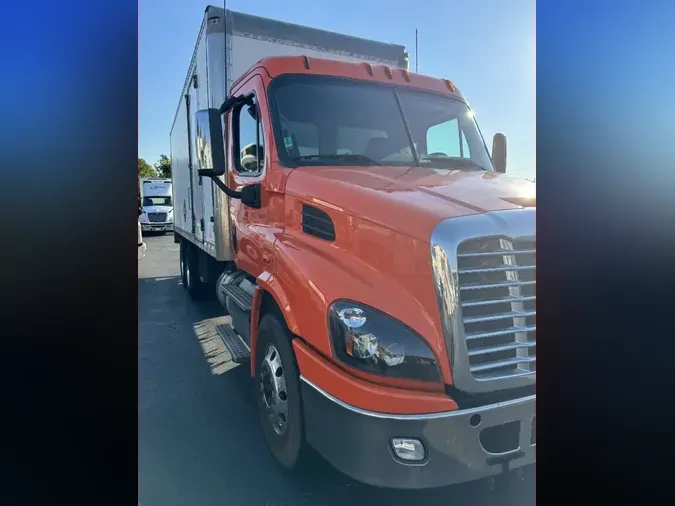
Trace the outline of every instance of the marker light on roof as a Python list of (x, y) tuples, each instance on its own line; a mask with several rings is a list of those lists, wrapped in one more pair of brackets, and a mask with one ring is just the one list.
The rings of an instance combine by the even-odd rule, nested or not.
[(453, 85), (452, 81), (445, 79), (444, 81), (446, 85), (451, 92), (455, 92), (456, 89), (454, 83)]

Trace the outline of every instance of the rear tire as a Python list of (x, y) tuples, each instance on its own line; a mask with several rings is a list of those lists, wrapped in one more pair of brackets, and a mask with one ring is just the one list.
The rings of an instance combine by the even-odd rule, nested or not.
[(282, 467), (287, 470), (293, 470), (302, 466), (306, 460), (307, 451), (304, 433), (300, 382), (297, 364), (291, 343), (292, 335), (285, 325), (275, 314), (265, 314), (262, 319), (259, 327), (256, 348), (256, 374), (255, 389), (260, 419), (268, 448)]
[(186, 267), (185, 263), (186, 263), (187, 252), (186, 251), (188, 245), (185, 240), (180, 240), (179, 253), (180, 275), (183, 287), (187, 290), (187, 283), (185, 275)]
[(203, 291), (203, 286), (198, 274), (198, 261), (197, 256), (198, 252), (193, 245), (186, 241), (181, 241), (180, 255), (181, 277), (184, 287), (192, 298), (196, 300), (200, 299)]

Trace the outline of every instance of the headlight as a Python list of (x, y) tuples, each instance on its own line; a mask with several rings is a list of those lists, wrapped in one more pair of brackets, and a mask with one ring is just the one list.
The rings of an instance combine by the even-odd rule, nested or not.
[(148, 214), (144, 213), (139, 216), (139, 221), (142, 223), (146, 223), (148, 220), (147, 215)]
[(173, 210), (172, 210), (168, 212), (167, 218), (167, 222), (173, 222)]
[(350, 301), (338, 301), (331, 306), (328, 313), (330, 331), (334, 352), (339, 360), (346, 364), (366, 372), (389, 377), (438, 382), (442, 380), (433, 352), (422, 338), (402, 323), (370, 307)]

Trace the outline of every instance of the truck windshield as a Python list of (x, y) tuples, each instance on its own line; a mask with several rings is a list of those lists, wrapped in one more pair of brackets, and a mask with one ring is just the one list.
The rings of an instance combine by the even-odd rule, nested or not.
[(314, 165), (412, 165), (416, 163), (433, 167), (494, 171), (484, 142), (471, 111), (465, 103), (452, 98), (407, 88), (319, 76), (281, 76), (273, 89), (273, 103), (274, 119), (280, 158), (288, 166)]
[(159, 197), (160, 196), (150, 197), (147, 196), (143, 198), (143, 207), (150, 206), (172, 206), (171, 197), (163, 197), (165, 196)]

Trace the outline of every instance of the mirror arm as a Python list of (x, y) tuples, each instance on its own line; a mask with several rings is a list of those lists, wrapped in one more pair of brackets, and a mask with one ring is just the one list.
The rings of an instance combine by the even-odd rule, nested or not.
[(242, 192), (238, 191), (232, 190), (217, 177), (213, 176), (209, 176), (212, 180), (218, 187), (222, 191), (227, 195), (233, 198), (242, 199)]
[(219, 189), (232, 198), (240, 199), (246, 206), (258, 209), (261, 207), (261, 187), (260, 183), (255, 183), (244, 187), (242, 191), (236, 191), (231, 189), (224, 183), (209, 169), (200, 169), (198, 172), (201, 177), (210, 177)]
[(218, 110), (221, 115), (225, 114), (227, 112), (231, 109), (233, 108), (237, 101), (238, 97), (230, 97), (222, 104)]
[(227, 112), (239, 104), (243, 104), (252, 105), (253, 95), (252, 93), (248, 95), (244, 95), (232, 96), (223, 103), (218, 110), (221, 115), (225, 114)]

